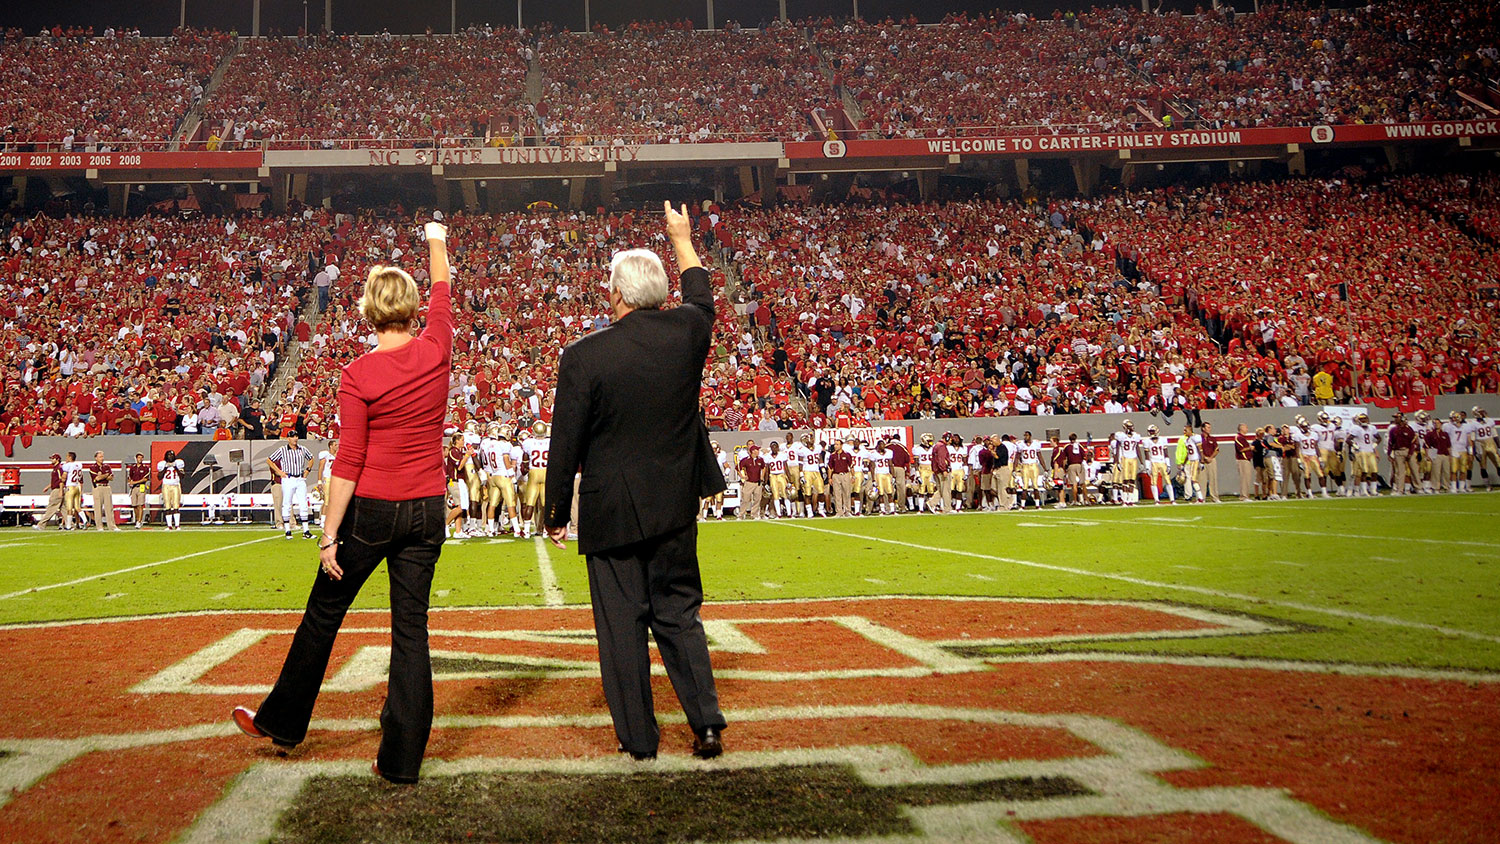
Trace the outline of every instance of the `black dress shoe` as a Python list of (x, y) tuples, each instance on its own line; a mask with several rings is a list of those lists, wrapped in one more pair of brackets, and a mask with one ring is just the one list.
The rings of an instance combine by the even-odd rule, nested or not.
[(657, 752), (639, 752), (629, 751), (622, 746), (618, 746), (616, 751), (623, 754), (628, 754), (636, 761), (651, 761), (657, 758)]
[(705, 728), (701, 734), (695, 734), (692, 750), (693, 755), (701, 759), (711, 759), (723, 754), (723, 747), (718, 730), (714, 728)]

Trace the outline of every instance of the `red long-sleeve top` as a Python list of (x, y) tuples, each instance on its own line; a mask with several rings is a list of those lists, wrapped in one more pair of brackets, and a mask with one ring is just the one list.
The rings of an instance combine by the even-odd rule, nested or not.
[(450, 374), (454, 327), (448, 282), (433, 284), (428, 307), (427, 326), (419, 337), (396, 350), (367, 352), (344, 367), (339, 390), (340, 420), (340, 448), (332, 470), (334, 476), (356, 482), (356, 496), (385, 500), (405, 500), (445, 494), (442, 441)]

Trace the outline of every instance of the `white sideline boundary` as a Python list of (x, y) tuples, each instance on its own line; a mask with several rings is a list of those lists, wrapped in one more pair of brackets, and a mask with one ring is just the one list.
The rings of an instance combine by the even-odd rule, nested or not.
[(266, 536), (261, 538), (225, 546), (199, 551), (155, 562), (143, 564), (83, 577), (68, 581), (29, 588), (9, 593), (0, 594), (0, 600), (7, 600), (33, 593), (71, 586), (119, 575), (156, 567), (198, 557), (222, 552), (277, 538), (279, 536)]
[(545, 539), (541, 536), (536, 536), (534, 545), (537, 563), (540, 575), (541, 589), (544, 602), (547, 606), (563, 606), (565, 602), (565, 596), (558, 583), (557, 577), (550, 560), (550, 556)]
[[(1386, 616), (1375, 615), (1290, 601), (1285, 601), (1191, 585), (1154, 581), (1122, 574), (1116, 574), (929, 545), (811, 526), (784, 521), (772, 522), (782, 526), (939, 553), (943, 553), (993, 561), (1018, 566), (1111, 580), (1155, 588), (1175, 590), (1218, 598), (1272, 606), (1437, 633), (1499, 644), (1500, 636)], [(1192, 527), (1211, 527), (1203, 524)]]

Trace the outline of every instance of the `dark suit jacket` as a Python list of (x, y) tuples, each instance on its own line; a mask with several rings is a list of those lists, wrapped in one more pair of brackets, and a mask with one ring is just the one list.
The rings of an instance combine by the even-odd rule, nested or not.
[(593, 554), (671, 532), (695, 522), (701, 498), (725, 489), (698, 406), (702, 375), (711, 340), (714, 305), (708, 272), (692, 268), (681, 275), (683, 306), (668, 310), (636, 310), (608, 327), (584, 337), (567, 346), (560, 359), (550, 449), (545, 521), (549, 529), (569, 524), (575, 469), (583, 467), (579, 493), (579, 553)]

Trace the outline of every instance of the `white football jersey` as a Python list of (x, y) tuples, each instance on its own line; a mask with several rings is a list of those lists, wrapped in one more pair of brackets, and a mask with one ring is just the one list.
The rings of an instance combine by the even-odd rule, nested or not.
[(912, 452), (913, 459), (919, 466), (930, 468), (932, 464), (932, 456), (933, 448), (919, 444), (913, 447)]
[(1293, 439), (1296, 444), (1299, 456), (1306, 457), (1314, 457), (1318, 455), (1319, 437), (1311, 428), (1306, 430), (1293, 430), (1292, 435)]
[(1455, 456), (1465, 454), (1468, 450), (1470, 433), (1467, 424), (1460, 425), (1450, 422), (1443, 424), (1443, 429), (1448, 432), (1452, 443), (1451, 454)]
[(1477, 439), (1484, 440), (1493, 440), (1495, 437), (1495, 421), (1488, 417), (1484, 419), (1473, 419), (1470, 424), (1474, 426), (1474, 435)]
[(1150, 461), (1154, 463), (1171, 463), (1172, 446), (1165, 436), (1158, 435), (1157, 437), (1147, 437), (1142, 441), (1149, 456)]
[(504, 438), (487, 438), (481, 441), (480, 450), (481, 466), (488, 474), (511, 478), (515, 477), (515, 465), (508, 469), (504, 465), (504, 458), (512, 453), (512, 444)]
[[(1485, 426), (1480, 423), (1477, 419), (1472, 419), (1464, 423), (1464, 431), (1466, 438), (1466, 445), (1474, 443), (1476, 440), (1488, 438), (1482, 431)], [(1489, 427), (1493, 427), (1492, 422)]]
[(331, 478), (333, 464), (335, 457), (329, 450), (324, 450), (319, 453), (319, 457), (322, 479), (326, 481)]
[(82, 486), (84, 471), (84, 464), (82, 461), (62, 462), (62, 468), (67, 486)]
[(795, 442), (786, 448), (786, 452), (792, 462), (799, 466), (805, 465), (807, 458), (811, 451), (807, 446), (800, 442)]
[(1187, 438), (1187, 460), (1194, 462), (1202, 462), (1202, 453), (1203, 437), (1198, 434), (1194, 434)]
[(1360, 425), (1356, 424), (1350, 433), (1350, 439), (1356, 450), (1362, 453), (1374, 453), (1381, 438), (1379, 430), (1372, 424)]
[(1309, 428), (1316, 440), (1318, 449), (1330, 451), (1335, 450), (1335, 433), (1338, 427), (1330, 424), (1316, 423)]
[(1040, 465), (1041, 444), (1037, 442), (1027, 443), (1023, 441), (1015, 446), (1020, 462), (1026, 465)]
[(524, 440), (522, 445), (524, 453), (529, 459), (530, 468), (545, 471), (547, 467), (550, 450), (550, 437), (531, 437)]
[(785, 474), (788, 463), (787, 452), (779, 452), (773, 455), (767, 452), (764, 458), (770, 474)]
[(1113, 442), (1117, 459), (1137, 459), (1139, 455), (1143, 438), (1138, 433), (1121, 431), (1114, 435)]
[(892, 463), (894, 456), (892, 449), (886, 449), (881, 451), (871, 451), (871, 459), (874, 466), (875, 475), (889, 475), (892, 471)]
[(165, 461), (158, 462), (157, 467), (163, 485), (181, 485), (182, 475), (185, 465), (184, 460), (178, 459), (169, 463)]

